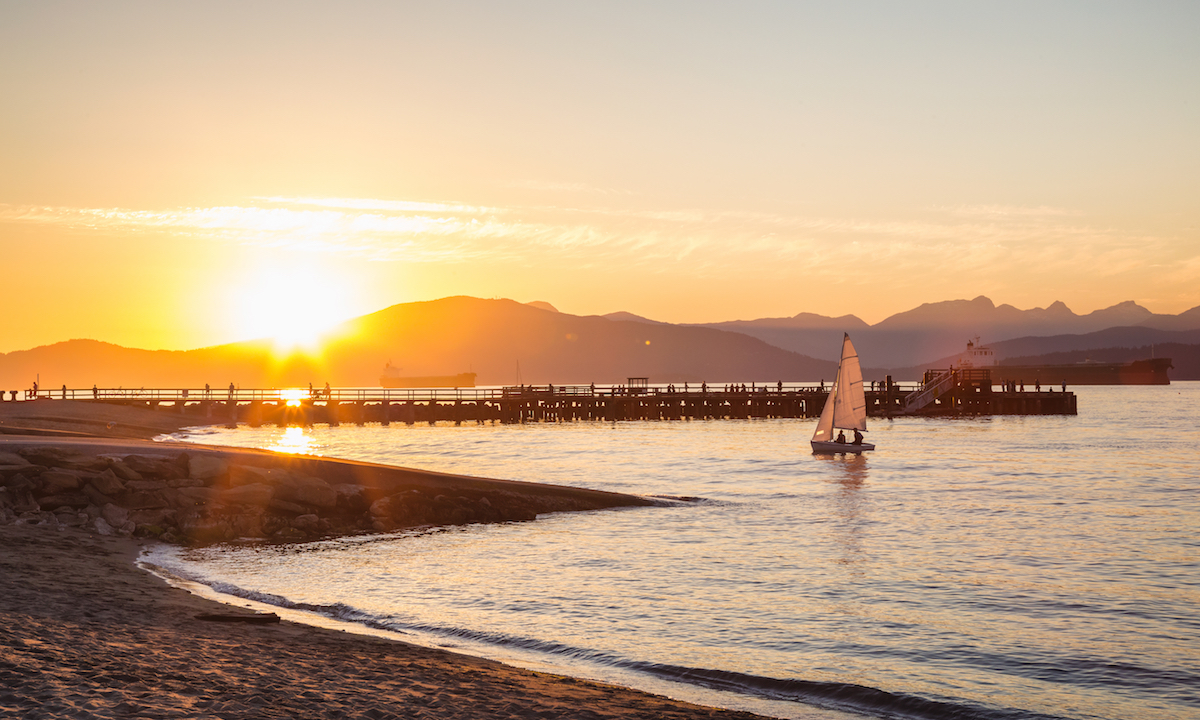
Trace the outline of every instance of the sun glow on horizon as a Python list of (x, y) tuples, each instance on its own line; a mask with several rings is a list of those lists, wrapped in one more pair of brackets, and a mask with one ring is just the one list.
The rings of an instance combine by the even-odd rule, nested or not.
[(300, 388), (288, 388), (280, 391), (280, 398), (285, 401), (287, 407), (299, 407), (303, 399), (311, 394), (308, 391)]
[(322, 341), (331, 329), (361, 312), (352, 294), (352, 284), (335, 269), (305, 266), (272, 264), (241, 279), (231, 294), (231, 302), (227, 315), (231, 327), (240, 340), (271, 339), (275, 355), (283, 357), (297, 352), (311, 355), (319, 353)]

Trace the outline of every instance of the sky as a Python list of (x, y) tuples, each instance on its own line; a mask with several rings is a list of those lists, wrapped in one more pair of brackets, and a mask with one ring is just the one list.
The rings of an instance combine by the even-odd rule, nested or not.
[(583, 315), (625, 311), (668, 322), (709, 322), (814, 313), (876, 321), (923, 303), (980, 296), (1026, 309), (1062, 301), (1081, 314), (1131, 299), (1159, 314), (1200, 306), (1200, 17), (1200, 2), (605, 2), (421, 3), (399, 2), (0, 2), (0, 263), (8, 312), (0, 326), (0, 353), (81, 337), (152, 349), (185, 349), (310, 329), (396, 304), (455, 295), (550, 302), (561, 311)]

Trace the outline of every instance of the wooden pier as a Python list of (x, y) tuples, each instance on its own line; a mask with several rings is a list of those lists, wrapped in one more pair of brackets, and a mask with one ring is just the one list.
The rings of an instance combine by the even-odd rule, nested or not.
[[(537, 422), (783, 418), (812, 418), (820, 415), (829, 391), (818, 384), (750, 384), (702, 385), (555, 385), (466, 388), (407, 389), (364, 388), (211, 390), (190, 388), (150, 389), (100, 388), (8, 391), (5, 401), (26, 401), (67, 400), (139, 406), (196, 417), (204, 422), (246, 423), (252, 426), (330, 424), (470, 422), (528, 423)], [(979, 370), (930, 371), (921, 384), (888, 382), (866, 383), (867, 414), (874, 416), (926, 415), (936, 416), (1077, 414), (1075, 394), (1064, 391), (993, 387), (987, 369)]]

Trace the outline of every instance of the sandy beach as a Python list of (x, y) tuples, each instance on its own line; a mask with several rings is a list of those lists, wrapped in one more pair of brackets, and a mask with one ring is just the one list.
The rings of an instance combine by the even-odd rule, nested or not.
[(6, 631), (0, 635), (0, 714), (11, 717), (422, 718), (754, 718), (750, 714), (709, 709), (625, 689), (517, 669), (494, 662), (398, 642), (284, 622), (262, 625), (201, 621), (197, 614), (231, 612), (231, 608), (171, 587), (133, 564), (142, 546), (132, 539), (95, 536), (82, 531), (16, 524), (0, 526), (0, 619)]
[[(148, 541), (125, 533), (99, 534), (87, 508), (78, 512), (8, 512), (9, 524), (0, 524), (0, 694), (0, 716), (54, 718), (114, 717), (179, 718), (753, 718), (751, 714), (705, 708), (628, 689), (513, 668), (495, 662), (390, 640), (291, 623), (254, 624), (204, 621), (196, 616), (239, 611), (186, 592), (135, 566), (135, 561)], [(24, 403), (9, 405), (0, 416), (10, 428), (1, 441), (10, 463), (23, 460), (7, 451), (54, 447), (72, 457), (173, 450), (128, 437), (166, 431), (172, 420), (147, 411), (131, 413), (124, 408), (82, 407), (73, 403)], [(297, 462), (334, 480), (352, 479), (369, 487), (390, 483), (396, 488), (453, 488), (454, 492), (499, 492), (533, 497), (526, 484), (217, 448), (192, 448), (192, 456), (199, 452), (294, 471)], [(571, 503), (591, 492), (550, 486), (538, 502)], [(7, 477), (47, 475), (49, 470), (25, 465), (7, 468)], [(34, 435), (13, 433), (12, 425), (33, 429)], [(61, 522), (77, 516), (83, 524), (73, 527)], [(84, 482), (99, 477), (80, 470)]]

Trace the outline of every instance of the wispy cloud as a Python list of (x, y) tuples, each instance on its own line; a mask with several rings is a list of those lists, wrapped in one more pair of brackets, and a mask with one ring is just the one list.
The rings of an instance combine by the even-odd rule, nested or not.
[[(1178, 241), (1089, 226), (1078, 214), (1055, 208), (1015, 208), (997, 205), (942, 209), (917, 220), (794, 216), (754, 212), (687, 209), (649, 210), (573, 207), (491, 207), (459, 203), (349, 198), (259, 197), (244, 205), (150, 210), (0, 205), (0, 221), (47, 224), (111, 232), (162, 232), (196, 239), (312, 253), (334, 253), (383, 262), (430, 263), (545, 263), (581, 268), (641, 268), (643, 272), (686, 273), (702, 278), (737, 272), (782, 278), (799, 274), (832, 282), (888, 283), (907, 287), (950, 275), (988, 277), (1012, 274), (1066, 278), (1106, 278), (1131, 273), (1166, 258), (1185, 279), (1200, 280), (1196, 251), (1181, 254)], [(848, 259), (856, 272), (845, 272)]]

